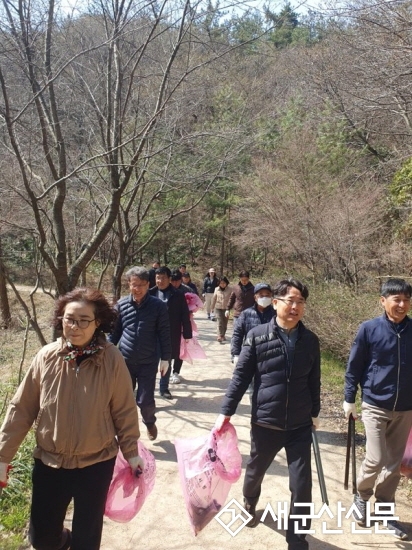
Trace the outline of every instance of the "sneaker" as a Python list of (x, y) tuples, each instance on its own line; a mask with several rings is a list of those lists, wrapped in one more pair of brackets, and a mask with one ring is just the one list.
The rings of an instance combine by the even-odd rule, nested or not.
[(152, 441), (156, 440), (158, 434), (158, 430), (157, 429), (156, 424), (150, 424), (152, 425), (147, 425), (147, 434), (150, 441)]
[(159, 395), (164, 398), (170, 400), (174, 398), (168, 389), (164, 390), (160, 390)]
[(393, 535), (397, 538), (401, 540), (408, 540), (409, 537), (407, 533), (405, 532), (403, 527), (398, 521), (394, 520), (388, 520), (387, 525), (387, 529), (393, 531)]
[(210, 314), (208, 314), (207, 317), (208, 320), (212, 319), (211, 318)]
[(173, 384), (179, 384), (181, 383), (181, 379), (178, 373), (173, 373), (170, 379), (170, 382)]
[(367, 501), (363, 500), (360, 496), (361, 495), (356, 494), (354, 497), (354, 503), (357, 509), (353, 511), (352, 515), (355, 521), (361, 526), (365, 526), (366, 524), (366, 513)]
[(254, 527), (258, 524), (258, 520), (256, 514), (256, 504), (251, 504), (247, 503), (244, 499), (244, 509), (253, 517), (246, 524), (247, 527)]

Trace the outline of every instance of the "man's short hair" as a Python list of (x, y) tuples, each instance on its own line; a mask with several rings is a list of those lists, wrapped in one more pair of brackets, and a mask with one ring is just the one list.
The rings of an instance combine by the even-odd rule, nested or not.
[(179, 268), (186, 268), (186, 263), (185, 265), (184, 263), (180, 265)]
[(390, 278), (382, 284), (381, 289), (380, 295), (386, 298), (389, 296), (403, 294), (409, 297), (412, 297), (412, 286), (403, 279), (397, 278)]
[(292, 278), (287, 279), (283, 279), (274, 285), (273, 290), (273, 294), (276, 299), (276, 297), (285, 296), (288, 292), (289, 287), (293, 287), (300, 291), (301, 294), (304, 299), (307, 300), (309, 293), (307, 286), (300, 281)]
[(169, 279), (171, 276), (171, 271), (168, 267), (164, 266), (163, 266), (161, 267), (160, 267), (155, 270), (155, 274), (166, 274)]
[(137, 277), (140, 279), (148, 282), (150, 280), (150, 276), (149, 272), (146, 268), (137, 266), (135, 266), (131, 268), (124, 274), (129, 282), (132, 277)]
[(171, 280), (173, 281), (177, 281), (182, 279), (182, 273), (177, 269), (173, 269), (171, 273)]
[(248, 279), (250, 276), (250, 275), (249, 271), (245, 270), (242, 270), (239, 274), (239, 278), (247, 277)]
[(182, 274), (182, 278), (190, 278), (190, 273), (188, 272), (186, 272)]

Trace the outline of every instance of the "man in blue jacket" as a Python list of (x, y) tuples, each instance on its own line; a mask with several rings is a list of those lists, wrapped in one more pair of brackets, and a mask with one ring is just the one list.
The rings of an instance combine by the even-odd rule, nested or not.
[[(156, 270), (156, 286), (150, 289), (150, 295), (155, 296), (166, 304), (169, 317), (171, 344), (171, 359), (173, 359), (173, 373), (180, 383), (180, 372), (183, 362), (180, 358), (180, 349), (182, 336), (186, 341), (192, 338), (192, 329), (189, 309), (184, 294), (181, 290), (177, 289), (171, 284), (172, 274), (169, 268), (165, 266)], [(161, 377), (159, 387), (159, 395), (166, 399), (174, 399), (169, 389), (169, 385), (171, 370), (171, 361), (169, 361), (169, 367), (165, 374)]]
[(231, 342), (231, 353), (235, 367), (244, 341), (249, 331), (256, 326), (267, 323), (272, 319), (275, 314), (272, 302), (272, 290), (269, 284), (262, 282), (255, 285), (254, 290), (255, 305), (244, 310), (240, 315), (237, 322), (234, 327)]
[[(167, 307), (162, 301), (149, 294), (149, 271), (142, 267), (134, 267), (125, 273), (131, 294), (117, 302), (118, 319), (109, 340), (118, 346), (124, 358), (132, 379), (133, 389), (137, 386), (136, 401), (147, 429), (148, 438), (153, 441), (157, 438), (157, 433), (154, 396), (158, 366), (162, 376), (167, 373), (171, 356), (171, 338), (169, 318)], [(159, 348), (161, 361), (159, 366)]]
[[(248, 333), (221, 408), (221, 412), (215, 425), (219, 431), (230, 419), (253, 378), (254, 382), (251, 418), (251, 452), (246, 468), (243, 490), (245, 508), (252, 516), (247, 525), (251, 527), (257, 525), (256, 507), (260, 494), (264, 475), (279, 451), (285, 448), (288, 465), (291, 496), (290, 514), (310, 516), (310, 506), (296, 506), (295, 503), (312, 503), (311, 452), (312, 426), (319, 427), (320, 395), (320, 348), (317, 336), (301, 323), (309, 290), (299, 281), (292, 279), (283, 279), (274, 288), (273, 306), (276, 310), (276, 316), (269, 323), (257, 326)], [(296, 522), (300, 531), (310, 529), (310, 519), (289, 520), (286, 535), (289, 550), (307, 550), (306, 534), (297, 533), (295, 527)]]
[[(412, 289), (411, 285), (402, 279), (391, 278), (381, 286), (381, 304), (384, 309), (384, 315), (361, 324), (351, 349), (345, 377), (345, 392), (344, 411), (347, 418), (351, 415), (356, 419), (357, 415), (355, 400), (359, 385), (361, 389), (362, 405), (362, 415), (366, 436), (366, 454), (358, 475), (357, 484), (358, 492), (353, 499), (359, 513), (354, 513), (355, 520), (361, 525), (366, 525), (367, 503), (374, 493), (376, 502), (383, 503), (394, 503), (396, 490), (400, 479), (400, 467), (412, 423), (412, 321), (407, 315), (410, 308)], [(400, 523), (394, 520), (388, 520), (388, 527), (396, 537), (405, 540), (409, 537)]]

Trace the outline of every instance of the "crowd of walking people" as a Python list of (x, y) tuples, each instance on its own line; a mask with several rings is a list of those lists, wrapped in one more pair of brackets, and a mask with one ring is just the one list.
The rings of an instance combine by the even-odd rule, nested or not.
[[(8, 468), (30, 428), (35, 425), (36, 440), (29, 536), (33, 548), (41, 550), (99, 550), (105, 501), (119, 447), (134, 473), (138, 476), (144, 465), (136, 446), (140, 435), (138, 412), (150, 441), (157, 440), (156, 397), (173, 401), (170, 385), (182, 382), (182, 346), (189, 343), (195, 335), (188, 300), (199, 291), (183, 263), (173, 271), (156, 260), (150, 268), (133, 267), (124, 274), (129, 293), (112, 306), (100, 291), (84, 288), (76, 289), (56, 300), (53, 323), (62, 336), (38, 351), (10, 404), (0, 432), (0, 483), (7, 484)], [(249, 387), (251, 398), (250, 456), (247, 462), (243, 485), (244, 507), (251, 517), (248, 527), (258, 524), (256, 509), (266, 472), (280, 450), (285, 449), (288, 467), (291, 496), (290, 514), (305, 515), (301, 503), (312, 503), (311, 452), (312, 431), (320, 428), (321, 360), (319, 338), (302, 323), (310, 289), (295, 278), (283, 278), (273, 285), (263, 281), (253, 285), (248, 270), (241, 270), (237, 281), (232, 285), (227, 277), (210, 268), (199, 286), (207, 319), (216, 322), (217, 342), (226, 343), (229, 318), (233, 320), (229, 359), (233, 362), (233, 375), (218, 411), (215, 426), (218, 432), (232, 419), (243, 396)], [(384, 314), (361, 325), (351, 349), (346, 372), (343, 415), (357, 417), (356, 395), (360, 389), (362, 413), (366, 434), (366, 452), (357, 480), (355, 520), (362, 526), (366, 525), (369, 502), (373, 495), (381, 513), (385, 503), (390, 513), (400, 478), (400, 465), (412, 425), (412, 326), (409, 316), (412, 288), (405, 280), (390, 278), (382, 286), (379, 296)], [(302, 518), (288, 527), (286, 538), (289, 550), (307, 550), (310, 544), (302, 534)], [(397, 538), (405, 540), (408, 535), (400, 522), (392, 520), (387, 524)], [(69, 503), (74, 500), (72, 530), (63, 527)]]

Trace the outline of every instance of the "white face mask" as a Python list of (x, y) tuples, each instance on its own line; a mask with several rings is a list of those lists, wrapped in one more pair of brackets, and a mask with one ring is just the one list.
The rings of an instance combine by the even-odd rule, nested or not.
[(258, 305), (264, 308), (268, 307), (272, 302), (272, 298), (270, 297), (259, 297), (257, 300)]

